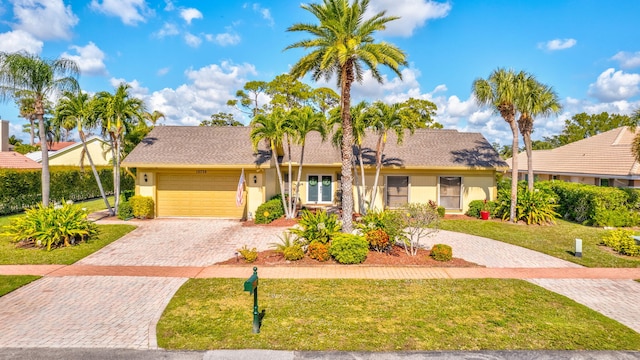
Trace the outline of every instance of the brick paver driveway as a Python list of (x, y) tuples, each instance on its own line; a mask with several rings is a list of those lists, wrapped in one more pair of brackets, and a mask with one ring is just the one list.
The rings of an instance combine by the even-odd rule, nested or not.
[[(66, 276), (62, 277), (45, 277), (0, 298), (0, 347), (126, 348), (143, 349), (157, 348), (155, 332), (155, 325), (167, 303), (187, 278), (113, 276)], [(157, 219), (152, 221), (140, 221), (136, 223), (139, 227), (119, 240), (79, 262), (84, 265), (183, 266), (206, 266), (234, 256), (235, 250), (243, 245), (265, 249), (280, 236), (284, 228), (272, 227), (244, 227), (237, 221), (202, 219)]]
[(79, 265), (101, 265), (172, 266), (207, 266), (234, 257), (237, 249), (245, 245), (251, 248), (256, 247), (259, 251), (268, 249), (270, 243), (277, 242), (285, 228), (268, 226), (252, 227), (242, 226), (240, 222), (231, 220), (195, 219), (178, 219), (174, 218), (135, 222), (139, 227), (116, 242), (78, 262)]

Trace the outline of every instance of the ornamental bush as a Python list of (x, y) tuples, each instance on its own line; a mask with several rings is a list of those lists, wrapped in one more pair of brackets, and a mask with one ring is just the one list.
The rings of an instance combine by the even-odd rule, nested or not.
[(136, 196), (132, 196), (129, 200), (132, 210), (134, 217), (142, 219), (153, 218), (154, 216), (154, 202), (152, 198), (153, 197), (149, 197), (137, 195)]
[(494, 216), (497, 203), (493, 201), (478, 200), (474, 200), (469, 203), (469, 207), (465, 215), (472, 217), (481, 218), (480, 212), (486, 209), (486, 210), (490, 212), (490, 216)]
[(25, 210), (25, 216), (21, 216), (11, 221), (9, 225), (5, 226), (6, 231), (3, 235), (10, 236), (13, 242), (25, 241), (32, 244), (36, 247), (50, 250), (54, 248), (73, 245), (79, 242), (87, 240), (98, 233), (97, 225), (91, 221), (87, 219), (87, 212), (77, 205), (70, 203), (65, 203), (62, 205), (43, 207), (41, 204), (36, 207)]
[(323, 262), (328, 261), (331, 257), (329, 253), (329, 245), (317, 241), (313, 241), (308, 245), (307, 252), (308, 256), (313, 259)]
[(246, 262), (251, 263), (253, 262), (257, 259), (258, 255), (257, 249), (255, 247), (250, 249), (245, 244), (243, 247), (237, 250), (240, 254), (245, 260)]
[(334, 235), (340, 232), (341, 228), (341, 223), (336, 214), (328, 213), (324, 210), (317, 210), (314, 212), (304, 209), (302, 212), (298, 223), (298, 227), (291, 229), (292, 233), (296, 234), (299, 238), (304, 239), (306, 244), (309, 244), (314, 241), (317, 241), (325, 244), (329, 242)]
[(369, 245), (366, 239), (362, 236), (339, 233), (334, 236), (329, 250), (330, 254), (341, 264), (358, 264), (364, 262), (367, 256), (369, 249)]
[(277, 219), (281, 218), (284, 214), (284, 208), (281, 200), (276, 198), (268, 201), (262, 204), (257, 208), (255, 216), (255, 224), (267, 224)]
[(297, 244), (296, 245), (286, 248), (282, 253), (285, 260), (292, 261), (296, 261), (301, 259), (304, 258), (305, 254), (304, 250), (302, 249), (301, 245)]
[(640, 256), (640, 246), (636, 244), (635, 240), (631, 237), (635, 234), (632, 230), (624, 229), (616, 229), (605, 233), (602, 238), (602, 244), (611, 248), (615, 251), (621, 254), (631, 256)]
[(452, 249), (449, 245), (443, 244), (435, 244), (432, 248), (430, 254), (430, 255), (434, 260), (443, 262), (450, 261), (452, 258)]
[(132, 206), (131, 206), (130, 202), (126, 201), (123, 201), (119, 203), (118, 210), (118, 218), (122, 220), (126, 220), (130, 219), (134, 217), (133, 210)]
[(385, 252), (389, 251), (392, 245), (389, 240), (389, 235), (385, 231), (380, 229), (378, 229), (369, 231), (364, 235), (369, 244), (370, 249), (380, 252)]

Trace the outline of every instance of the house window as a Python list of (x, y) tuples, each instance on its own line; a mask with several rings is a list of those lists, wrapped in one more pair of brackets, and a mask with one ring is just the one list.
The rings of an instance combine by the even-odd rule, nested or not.
[(461, 204), (462, 184), (461, 177), (440, 177), (440, 195), (439, 204), (447, 209), (461, 209)]
[(408, 203), (408, 176), (387, 176), (386, 187), (386, 207), (395, 208), (400, 207)]
[(611, 186), (610, 184), (610, 180), (608, 179), (599, 179), (600, 184), (598, 185), (605, 187)]
[(307, 180), (307, 202), (312, 203), (332, 203), (333, 197), (333, 181), (331, 175), (309, 175)]

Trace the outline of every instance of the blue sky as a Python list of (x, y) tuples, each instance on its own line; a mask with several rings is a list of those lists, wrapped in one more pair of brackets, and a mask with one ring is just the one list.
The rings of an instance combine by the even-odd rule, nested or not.
[[(369, 75), (352, 89), (353, 100), (396, 102), (412, 97), (430, 100), (438, 106), (437, 120), (447, 128), (481, 133), (491, 142), (510, 143), (510, 131), (505, 122), (490, 109), (479, 108), (471, 95), (471, 85), (475, 78), (485, 78), (498, 67), (530, 72), (557, 92), (564, 108), (558, 116), (536, 119), (534, 140), (560, 133), (566, 119), (580, 112), (629, 114), (640, 107), (640, 32), (636, 27), (640, 4), (637, 0), (598, 1), (592, 0), (500, 0), (486, 1), (370, 0), (370, 9), (401, 17), (378, 35), (378, 40), (394, 43), (407, 53), (409, 65), (402, 69), (403, 81), (385, 71), (385, 84), (378, 84)], [(217, 112), (235, 112), (225, 104), (249, 80), (270, 80), (289, 69), (305, 52), (298, 49), (283, 51), (286, 46), (307, 36), (285, 30), (294, 23), (315, 21), (296, 1), (277, 1), (245, 2), (241, 1), (49, 0), (0, 0), (0, 51), (26, 50), (46, 58), (69, 57), (77, 61), (81, 68), (80, 85), (87, 92), (111, 91), (122, 81), (131, 83), (134, 95), (145, 101), (150, 111), (159, 110), (168, 117), (161, 122), (168, 125), (195, 125)], [(0, 105), (0, 117), (11, 121), (11, 132), (26, 139), (28, 135), (20, 133), (22, 122), (12, 101)], [(305, 78), (309, 85), (334, 87), (334, 83), (315, 83)], [(240, 121), (249, 121), (236, 112)]]

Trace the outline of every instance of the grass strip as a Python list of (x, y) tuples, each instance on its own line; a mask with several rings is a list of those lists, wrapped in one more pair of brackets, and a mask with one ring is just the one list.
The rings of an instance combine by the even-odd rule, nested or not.
[(13, 291), (31, 282), (40, 278), (40, 276), (24, 275), (0, 275), (0, 297)]
[(98, 236), (86, 242), (83, 242), (75, 246), (58, 248), (48, 251), (36, 248), (17, 248), (15, 243), (11, 242), (9, 237), (5, 236), (0, 236), (0, 265), (30, 265), (53, 264), (60, 264), (69, 265), (97, 251), (123, 236), (137, 227), (124, 224), (110, 224), (108, 225), (98, 225), (99, 231)]
[(572, 300), (521, 280), (478, 279), (464, 280), (437, 279), (433, 280), (308, 280), (260, 279), (259, 304), (266, 312), (260, 334), (252, 334), (253, 295), (242, 291), (243, 279), (194, 279), (188, 281), (176, 294), (166, 309), (157, 327), (158, 343), (161, 348), (199, 350), (216, 349), (344, 350), (351, 351), (552, 349), (563, 350), (640, 350), (640, 334)]
[[(630, 268), (640, 267), (640, 257), (633, 258), (616, 254), (604, 246), (600, 246), (601, 238), (606, 229), (591, 227), (560, 220), (554, 225), (533, 225), (513, 224), (508, 222), (456, 219), (454, 220), (442, 220), (440, 224), (441, 229), (484, 237), (523, 247), (578, 264), (589, 267), (621, 268), (625, 267)], [(576, 238), (582, 239), (583, 254), (580, 258), (574, 256)]]

